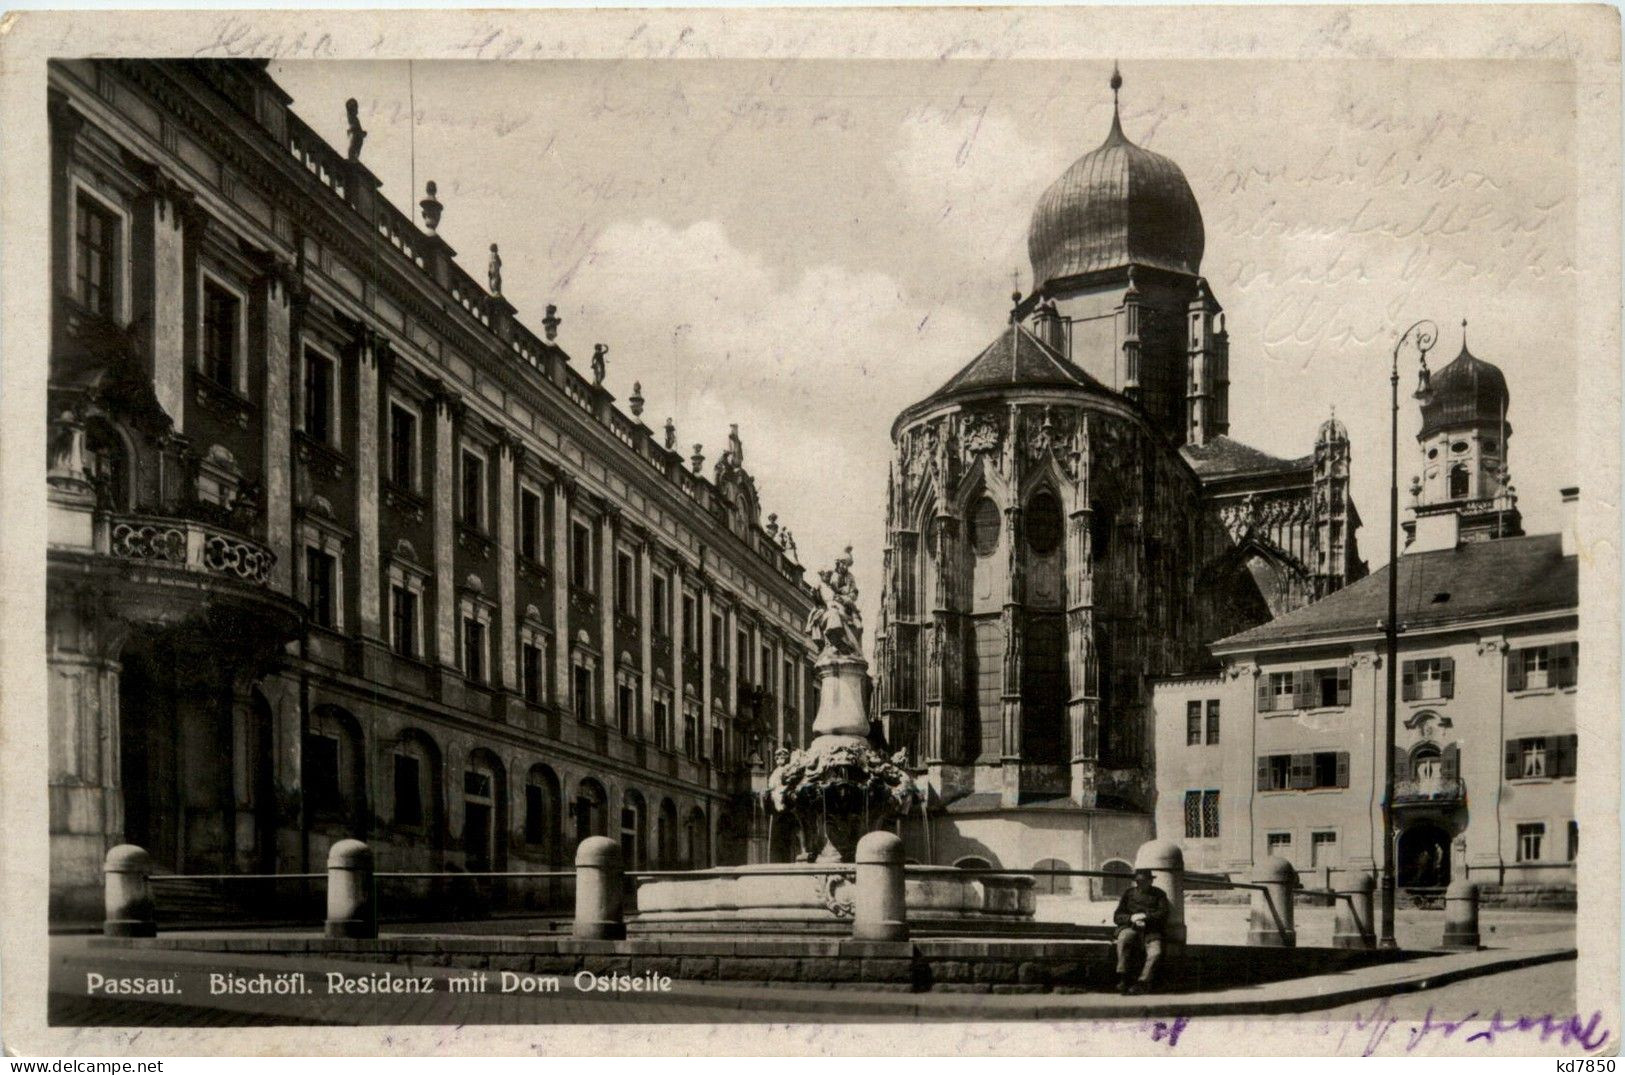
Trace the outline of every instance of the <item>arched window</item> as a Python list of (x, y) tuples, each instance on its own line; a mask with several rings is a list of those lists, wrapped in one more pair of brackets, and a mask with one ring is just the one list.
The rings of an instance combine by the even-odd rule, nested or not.
[(1448, 492), (1449, 497), (1453, 499), (1464, 498), (1469, 495), (1469, 470), (1465, 464), (1458, 463), (1451, 466), (1448, 478), (1449, 483)]
[(547, 765), (537, 764), (531, 767), (526, 777), (524, 839), (531, 855), (550, 867), (560, 865), (560, 789), (557, 776)]
[(1054, 552), (1060, 544), (1063, 530), (1060, 506), (1054, 494), (1047, 490), (1042, 490), (1034, 495), (1028, 502), (1024, 520), (1028, 545), (1032, 552), (1040, 556), (1046, 556)]
[(464, 824), (462, 841), (466, 868), (471, 872), (484, 872), (504, 869), (506, 862), (506, 818), (505, 779), (501, 763), (491, 751), (480, 749), (471, 753), (463, 776)]
[(954, 861), (953, 866), (962, 869), (993, 869), (993, 864), (981, 856), (964, 856)]
[(987, 557), (992, 555), (998, 548), (1001, 525), (1001, 514), (996, 504), (991, 498), (984, 496), (979, 499), (972, 509), (969, 516), (970, 544), (978, 557)]
[(645, 861), (647, 812), (643, 797), (634, 790), (628, 790), (623, 797), (620, 816), (620, 837), (624, 868), (632, 870), (646, 869)]
[(663, 869), (670, 869), (678, 865), (676, 846), (678, 835), (678, 816), (675, 804), (669, 798), (662, 801), (656, 820), (655, 851), (655, 867)]
[(304, 742), (302, 757), (301, 783), (307, 817), (315, 822), (343, 829), (346, 836), (362, 837), (369, 812), (366, 804), (363, 738), (359, 723), (349, 712), (338, 706), (322, 705), (313, 709)]
[(710, 866), (709, 834), (707, 821), (704, 812), (696, 807), (690, 812), (686, 825), (686, 840), (690, 868), (703, 869)]
[(592, 778), (586, 778), (579, 783), (574, 805), (575, 839), (577, 844), (590, 836), (607, 836), (607, 814), (608, 796), (602, 785)]
[(112, 425), (101, 419), (94, 419), (87, 423), (85, 430), (85, 470), (96, 488), (105, 508), (117, 511), (127, 511), (133, 507), (134, 491), (132, 485), (131, 454), (126, 441)]
[[(1035, 883), (1034, 892), (1041, 894), (1069, 894), (1072, 890), (1072, 878), (1068, 876), (1039, 876), (1034, 878)], [(1046, 858), (1035, 863), (1033, 869), (1038, 871), (1071, 869), (1062, 859)]]
[(423, 833), (437, 846), (440, 834), (441, 772), (439, 750), (432, 738), (425, 732), (408, 728), (401, 733), (391, 753), (389, 771), (392, 778), (391, 793), (391, 820), (397, 830), (403, 830), (408, 834)]
[(1120, 897), (1132, 883), (1133, 873), (1130, 863), (1119, 859), (1105, 861), (1101, 870), (1114, 876), (1099, 879), (1100, 893), (1102, 898), (1116, 899)]

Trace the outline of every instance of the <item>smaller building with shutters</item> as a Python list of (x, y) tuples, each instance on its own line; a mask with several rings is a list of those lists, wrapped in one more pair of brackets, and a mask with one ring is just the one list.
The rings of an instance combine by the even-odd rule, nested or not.
[[(1568, 533), (1476, 541), (1403, 553), (1399, 563), (1400, 664), (1394, 752), (1396, 859), (1401, 888), (1436, 889), (1463, 875), (1511, 894), (1572, 890), (1579, 838), (1574, 796), (1577, 769), (1578, 565)], [(1190, 868), (1246, 875), (1264, 855), (1281, 855), (1314, 885), (1382, 867), (1387, 567), (1306, 608), (1214, 644), (1223, 669), (1218, 675), (1161, 680), (1155, 685), (1158, 771), (1157, 836), (1182, 841)]]

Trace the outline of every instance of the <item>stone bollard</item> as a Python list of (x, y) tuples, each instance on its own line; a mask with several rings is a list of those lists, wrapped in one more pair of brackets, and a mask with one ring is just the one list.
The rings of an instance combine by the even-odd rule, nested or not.
[(871, 832), (858, 841), (855, 858), (856, 872), (853, 908), (853, 938), (857, 940), (899, 941), (908, 939), (904, 875), (904, 845), (901, 838), (891, 832)]
[(151, 861), (147, 851), (137, 846), (123, 843), (110, 849), (104, 859), (104, 935), (112, 937), (152, 937), (156, 935), (155, 911), (150, 888)]
[(626, 936), (623, 914), (623, 894), (624, 878), (622, 852), (618, 843), (608, 837), (592, 836), (582, 841), (576, 852), (576, 901), (572, 935), (577, 939), (620, 940)]
[(330, 938), (373, 939), (378, 936), (378, 930), (373, 871), (374, 865), (372, 850), (365, 842), (346, 838), (332, 845), (327, 856), (327, 912), (325, 935)]
[(1154, 840), (1141, 845), (1137, 853), (1133, 869), (1152, 871), (1152, 884), (1163, 891), (1170, 903), (1170, 912), (1164, 935), (1165, 945), (1183, 945), (1187, 938), (1184, 914), (1183, 854), (1180, 845), (1172, 841)]
[(1375, 947), (1373, 911), (1374, 875), (1362, 872), (1354, 874), (1337, 891), (1338, 897), (1335, 901), (1333, 948), (1371, 949)]
[(1277, 856), (1268, 856), (1257, 865), (1252, 881), (1265, 887), (1253, 890), (1248, 937), (1248, 945), (1295, 947), (1293, 892), (1297, 885), (1296, 873), (1291, 864)]
[(1481, 947), (1478, 917), (1479, 893), (1478, 883), (1463, 879), (1450, 882), (1445, 894), (1445, 912), (1442, 947), (1477, 949)]

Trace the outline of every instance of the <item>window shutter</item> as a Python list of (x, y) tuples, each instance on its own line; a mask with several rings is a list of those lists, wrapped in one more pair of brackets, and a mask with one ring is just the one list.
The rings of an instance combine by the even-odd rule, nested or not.
[(1337, 679), (1337, 705), (1342, 706), (1347, 706), (1351, 704), (1351, 668), (1347, 666), (1341, 666), (1336, 669)]
[(1402, 700), (1407, 701), (1416, 700), (1415, 661), (1404, 661), (1402, 665)]
[(1311, 670), (1298, 670), (1291, 674), (1293, 678), (1293, 704), (1295, 709), (1303, 709), (1309, 707), (1313, 701), (1311, 697), (1315, 677)]
[(1441, 761), (1441, 770), (1444, 781), (1449, 782), (1455, 781), (1459, 775), (1459, 745), (1452, 743), (1446, 747), (1442, 754)]
[(1504, 767), (1504, 775), (1507, 780), (1517, 779), (1520, 775), (1520, 765), (1521, 741), (1517, 739), (1508, 739), (1505, 744)]
[(1257, 708), (1259, 712), (1268, 712), (1273, 710), (1273, 695), (1270, 689), (1271, 683), (1271, 675), (1262, 672), (1257, 678)]
[(1558, 687), (1569, 687), (1575, 684), (1576, 663), (1574, 654), (1577, 644), (1569, 643), (1552, 647), (1553, 655), (1555, 659), (1555, 668), (1554, 685)]
[(1525, 689), (1524, 651), (1520, 649), (1510, 650), (1507, 656), (1506, 686), (1507, 692), (1516, 692)]
[(1454, 659), (1449, 657), (1440, 658), (1440, 698), (1453, 698), (1454, 674)]
[(1313, 787), (1313, 755), (1307, 754), (1293, 754), (1290, 761), (1289, 774), (1290, 778), (1289, 785), (1291, 789), (1307, 789)]
[(1394, 747), (1392, 762), (1396, 780), (1407, 780), (1412, 779), (1413, 775), (1409, 754), (1404, 748)]
[(1577, 776), (1577, 749), (1578, 737), (1576, 733), (1563, 737), (1566, 742), (1566, 756), (1568, 768), (1566, 776)]
[(1350, 774), (1349, 753), (1341, 750), (1337, 755), (1336, 769), (1337, 775), (1337, 787), (1347, 789), (1350, 785)]
[(1256, 791), (1269, 791), (1270, 766), (1268, 755), (1261, 755), (1257, 757), (1256, 782)]

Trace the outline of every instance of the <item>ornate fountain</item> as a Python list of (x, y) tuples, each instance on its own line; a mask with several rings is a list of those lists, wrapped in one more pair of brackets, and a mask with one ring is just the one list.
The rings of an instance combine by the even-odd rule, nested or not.
[[(850, 547), (831, 569), (818, 572), (817, 602), (806, 627), (818, 649), (814, 672), (820, 686), (813, 741), (802, 751), (778, 750), (763, 798), (772, 824), (794, 824), (799, 848), (793, 863), (721, 867), (640, 881), (636, 890), (637, 915), (633, 930), (744, 931), (768, 926), (782, 932), (816, 932), (838, 926), (851, 915), (851, 874), (829, 868), (853, 861), (857, 841), (866, 833), (893, 826), (912, 812), (922, 797), (901, 753), (887, 758), (869, 739), (867, 663), (862, 656), (862, 626)], [(912, 867), (904, 885), (909, 920), (937, 921), (958, 927), (1030, 921), (1034, 907), (1031, 878), (969, 875), (951, 867)]]
[(868, 832), (876, 830), (911, 812), (920, 797), (902, 751), (888, 759), (868, 740), (869, 720), (864, 702), (868, 684), (867, 663), (862, 656), (862, 623), (857, 605), (858, 591), (851, 571), (852, 559), (850, 546), (830, 570), (819, 571), (818, 603), (810, 615), (806, 629), (818, 648), (814, 673), (820, 684), (820, 707), (812, 729), (816, 736), (805, 751), (779, 748), (764, 797), (773, 817), (796, 824), (801, 849), (795, 861), (851, 862), (857, 841)]

